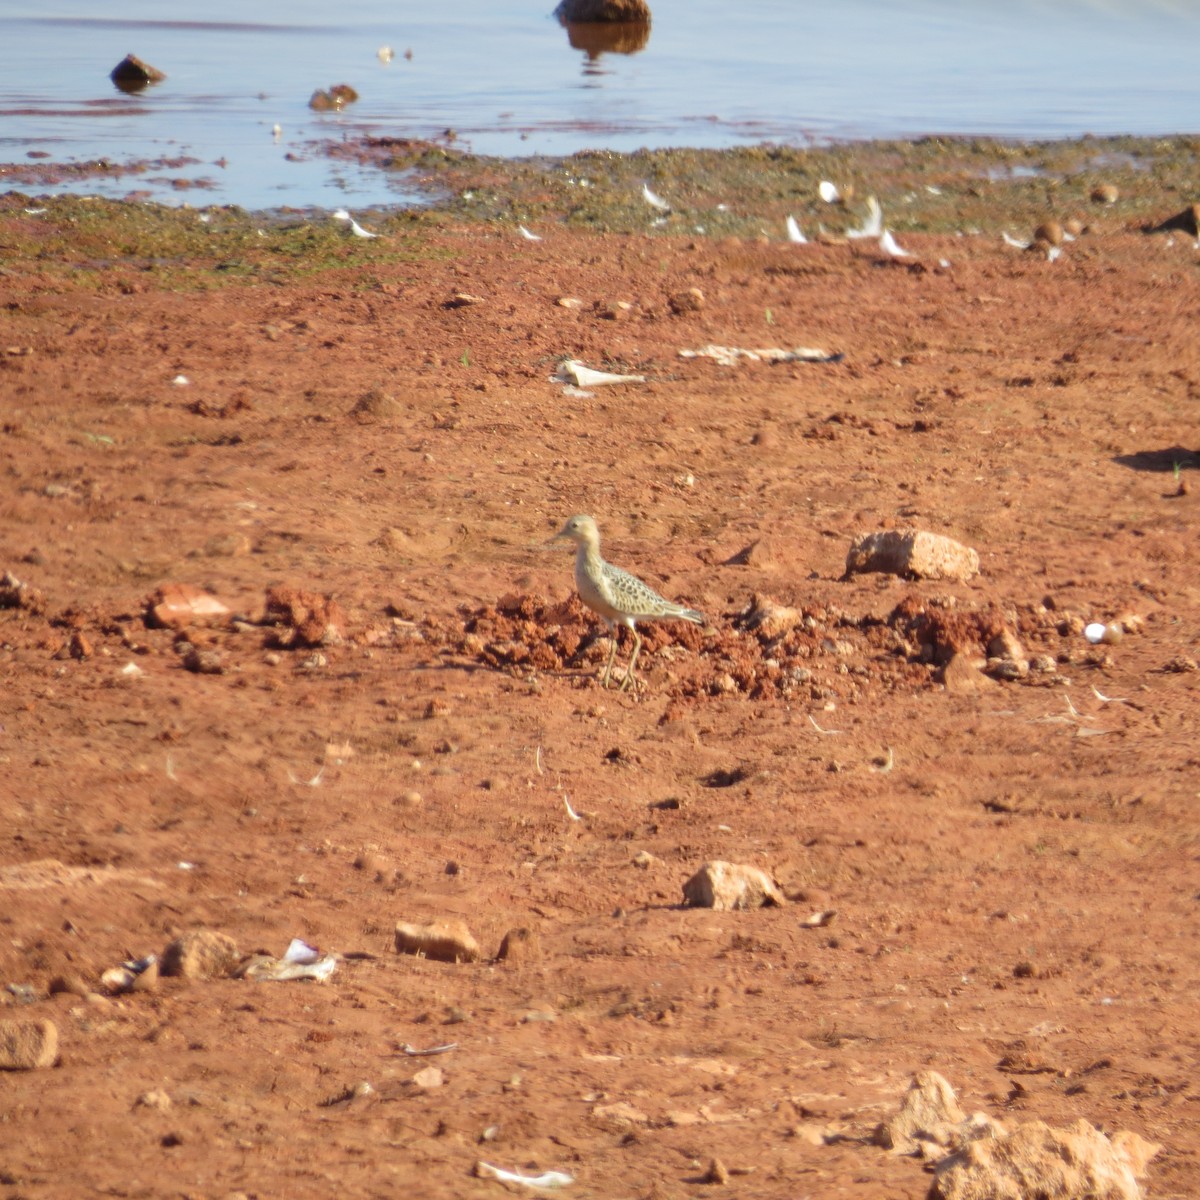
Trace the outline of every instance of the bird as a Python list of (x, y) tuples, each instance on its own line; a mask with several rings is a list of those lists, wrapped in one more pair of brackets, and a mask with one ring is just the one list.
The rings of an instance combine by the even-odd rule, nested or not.
[(600, 534), (595, 520), (590, 515), (576, 515), (569, 519), (551, 541), (570, 540), (576, 544), (575, 581), (582, 602), (603, 619), (612, 634), (612, 645), (601, 682), (602, 687), (608, 688), (618, 643), (616, 626), (621, 625), (629, 629), (635, 640), (632, 656), (619, 690), (624, 691), (633, 682), (636, 689), (634, 670), (642, 644), (636, 625), (638, 620), (681, 619), (700, 625), (707, 623), (702, 613), (666, 599), (632, 574), (604, 560), (600, 552)]

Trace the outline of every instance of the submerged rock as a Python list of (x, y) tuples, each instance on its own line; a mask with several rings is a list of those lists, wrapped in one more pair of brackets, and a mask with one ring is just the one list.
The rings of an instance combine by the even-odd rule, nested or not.
[(649, 23), (651, 19), (651, 10), (644, 0), (562, 0), (553, 14), (563, 23), (624, 22)]
[(150, 84), (160, 82), (166, 79), (165, 74), (132, 54), (129, 54), (110, 71), (110, 78), (117, 87), (124, 91), (138, 91)]

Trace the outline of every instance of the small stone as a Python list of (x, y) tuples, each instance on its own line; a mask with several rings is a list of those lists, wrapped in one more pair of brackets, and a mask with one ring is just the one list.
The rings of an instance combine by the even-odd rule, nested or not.
[(395, 927), (395, 944), (398, 952), (416, 955), (441, 962), (475, 962), (481, 957), (480, 947), (464, 922), (459, 919), (452, 918), (426, 923), (397, 923)]
[(1034, 242), (1039, 241), (1054, 246), (1060, 246), (1064, 239), (1064, 231), (1062, 225), (1056, 220), (1050, 219), (1038, 225), (1034, 232)]
[(535, 931), (525, 927), (517, 927), (510, 930), (504, 935), (497, 954), (499, 960), (515, 963), (531, 961), (541, 958), (542, 950), (539, 936)]
[(93, 990), (79, 974), (73, 972), (69, 972), (51, 977), (48, 986), (48, 994), (66, 994), (83, 997), (89, 994)]
[(159, 1111), (168, 1111), (172, 1106), (171, 1097), (164, 1091), (160, 1089), (143, 1092), (135, 1101), (135, 1107), (144, 1107)]
[(644, 870), (648, 869), (659, 861), (653, 854), (641, 849), (631, 860), (632, 865)]
[(205, 542), (203, 552), (207, 557), (235, 557), (249, 553), (252, 548), (251, 539), (243, 533), (227, 533), (214, 535)]
[[(362, 394), (351, 409), (350, 414), (361, 422), (366, 422), (399, 418), (405, 412), (402, 405), (393, 395), (375, 387)], [(403, 550), (408, 544), (408, 538), (400, 530), (384, 530), (377, 542), (389, 551)]]
[(704, 294), (699, 288), (693, 287), (684, 291), (673, 294), (668, 298), (668, 303), (671, 310), (675, 315), (680, 315), (696, 313), (703, 309), (705, 302)]
[(804, 614), (802, 610), (782, 605), (765, 595), (755, 593), (749, 606), (736, 616), (735, 623), (738, 628), (755, 633), (762, 639), (774, 641), (789, 632), (804, 620)]
[(979, 573), (979, 554), (948, 537), (921, 531), (886, 530), (859, 536), (849, 550), (846, 562), (846, 576), (862, 572), (879, 572), (908, 577), (968, 581)]
[(317, 89), (310, 98), (309, 107), (314, 111), (337, 111), (358, 99), (358, 94), (353, 88), (345, 84), (339, 84), (327, 89)]
[(135, 993), (157, 990), (160, 976), (160, 968), (157, 958), (152, 956), (150, 960), (141, 971), (135, 973), (130, 990)]
[(938, 681), (942, 683), (948, 693), (956, 695), (969, 695), (995, 686), (994, 681), (988, 678), (975, 663), (969, 654), (957, 652), (947, 661), (938, 674)]
[(987, 641), (986, 652), (988, 657), (1024, 661), (1026, 657), (1020, 642), (1015, 635), (1006, 627), (994, 635)]
[(167, 78), (165, 74), (132, 54), (129, 54), (110, 71), (110, 77), (115, 84), (123, 90), (139, 90), (149, 84), (161, 82)]
[(190, 643), (184, 653), (182, 661), (184, 668), (192, 673), (216, 675), (224, 673), (223, 657), (218, 650), (202, 648)]
[(926, 1071), (918, 1074), (914, 1077), (896, 1115), (876, 1129), (875, 1142), (897, 1154), (913, 1154), (919, 1149), (917, 1134), (932, 1135), (945, 1128), (960, 1125), (967, 1117), (958, 1103), (953, 1088), (945, 1078), (936, 1072)]
[(1000, 658), (989, 658), (987, 665), (987, 672), (992, 678), (1008, 681), (1017, 681), (1025, 678), (1029, 673), (1029, 662), (1024, 659)]
[(555, 303), (560, 307), (573, 311), (577, 311), (583, 309), (583, 301), (575, 297), (560, 297)]
[(48, 1020), (0, 1020), (0, 1070), (32, 1070), (52, 1067), (58, 1056), (58, 1032), (55, 1024)]
[(1076, 217), (1072, 217), (1063, 222), (1063, 227), (1064, 233), (1069, 235), (1073, 238), (1077, 238), (1085, 233), (1087, 228), (1084, 221)]
[(711, 908), (720, 911), (756, 908), (766, 905), (785, 905), (786, 899), (772, 878), (764, 871), (756, 867), (715, 860), (704, 864), (683, 886), (684, 903), (690, 906)]
[(1119, 199), (1119, 190), (1113, 184), (1101, 184), (1093, 188), (1090, 195), (1092, 202), (1105, 205), (1111, 205)]
[(1119, 625), (1125, 633), (1136, 635), (1144, 632), (1146, 623), (1145, 617), (1135, 613), (1123, 613), (1116, 619), (1115, 624)]
[(1038, 1196), (1042, 1200), (1139, 1200), (1141, 1193), (1137, 1180), (1160, 1147), (1128, 1132), (1119, 1132), (1110, 1139), (1082, 1118), (1067, 1128), (1053, 1128), (1040, 1121), (1029, 1122), (999, 1136), (983, 1136), (971, 1141), (937, 1163), (933, 1194), (944, 1200), (1006, 1200), (1010, 1197)]
[(240, 953), (233, 939), (218, 931), (199, 930), (187, 933), (171, 942), (164, 950), (160, 962), (161, 975), (197, 979), (228, 977), (240, 959)]
[(715, 694), (730, 694), (737, 691), (737, 681), (727, 672), (723, 672), (714, 677), (711, 687)]
[(716, 1185), (725, 1185), (729, 1182), (730, 1174), (728, 1169), (719, 1158), (713, 1157), (702, 1180), (703, 1183)]
[(183, 629), (195, 624), (209, 622), (227, 616), (230, 610), (217, 599), (201, 589), (189, 584), (179, 583), (166, 583), (159, 587), (147, 600), (146, 622), (153, 627)]
[(430, 1089), (441, 1087), (444, 1082), (444, 1074), (440, 1068), (433, 1066), (429, 1066), (417, 1072), (412, 1078), (412, 1083), (423, 1089)]
[(310, 648), (341, 644), (346, 617), (340, 605), (329, 595), (321, 595), (286, 586), (276, 586), (267, 591), (266, 602), (265, 623), (279, 627), (274, 636), (274, 644), (280, 648), (306, 647)]

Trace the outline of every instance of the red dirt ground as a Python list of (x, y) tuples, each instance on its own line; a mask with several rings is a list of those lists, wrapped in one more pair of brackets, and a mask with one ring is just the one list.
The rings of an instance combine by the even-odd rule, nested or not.
[[(985, 238), (902, 237), (918, 263), (884, 260), (872, 243), (798, 246), (558, 232), (535, 244), (493, 227), (414, 232), (428, 259), (199, 292), (162, 291), (118, 264), (98, 287), (11, 269), (0, 280), (2, 434), (0, 696), (0, 1017), (53, 1019), (61, 1037), (58, 1066), (0, 1077), (0, 1197), (490, 1197), (506, 1187), (472, 1175), (475, 1162), (572, 1173), (571, 1197), (922, 1197), (930, 1175), (870, 1139), (919, 1069), (945, 1074), (968, 1112), (1132, 1130), (1163, 1146), (1144, 1183), (1154, 1198), (1200, 1193), (1198, 698), (1197, 265), (1191, 242), (1119, 232), (1079, 240), (1054, 264)], [(596, 516), (609, 558), (710, 616), (710, 627), (648, 627), (637, 694), (598, 689), (608, 642), (573, 596), (570, 550), (545, 542), (575, 512)], [(163, 979), (154, 991), (104, 997), (99, 973), (201, 927), (278, 955), (295, 935), (346, 957), (327, 984)], [(983, 571), (969, 584), (841, 576), (856, 534), (912, 526), (977, 548)], [(791, 899), (787, 907), (726, 914), (680, 907), (682, 882), (711, 858), (767, 867)], [(912, 614), (982, 661), (988, 629), (1006, 626), (1036, 665), (1024, 678), (942, 681)], [(489, 959), (455, 966), (396, 954), (395, 921), (463, 917)], [(186, 632), (146, 624), (147, 599), (168, 582), (206, 589), (234, 615)], [(677, 353), (710, 344), (825, 348), (838, 363), (723, 366)], [(579, 399), (548, 379), (566, 356), (648, 377)], [(746, 625), (756, 595), (802, 611), (800, 623), (774, 640)], [(490, 962), (506, 930), (534, 929), (541, 956)], [(1126, 620), (1118, 644), (1090, 646), (1082, 624)], [(701, 1182), (713, 1155), (734, 1172), (724, 1188)], [(692, 287), (704, 304), (675, 316), (668, 299)], [(273, 587), (318, 611), (290, 619)], [(401, 1052), (450, 1042), (458, 1049), (424, 1060)], [(46, 993), (65, 974), (82, 994)], [(411, 1082), (432, 1063), (442, 1086)]]

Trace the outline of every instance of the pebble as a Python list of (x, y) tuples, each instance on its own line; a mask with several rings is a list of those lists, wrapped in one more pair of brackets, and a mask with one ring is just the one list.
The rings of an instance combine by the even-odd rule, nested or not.
[(55, 1024), (48, 1020), (1, 1020), (0, 1025), (0, 1070), (32, 1070), (52, 1067), (58, 1057), (58, 1031)]
[(681, 315), (699, 312), (704, 308), (705, 298), (703, 292), (698, 287), (694, 287), (671, 295), (668, 300), (669, 307), (675, 315)]
[(766, 872), (757, 867), (715, 860), (704, 864), (683, 886), (684, 903), (690, 906), (725, 911), (755, 908), (767, 905), (784, 905), (786, 900), (776, 883)]
[(1051, 219), (1043, 222), (1037, 226), (1034, 232), (1034, 240), (1044, 242), (1054, 246), (1061, 246), (1064, 240), (1064, 231), (1062, 225), (1056, 220)]
[(528, 962), (540, 958), (542, 954), (540, 939), (536, 931), (525, 927), (517, 927), (507, 931), (502, 940), (497, 955), (497, 959), (513, 963)]
[(199, 979), (228, 976), (241, 957), (236, 943), (227, 935), (213, 930), (200, 930), (187, 933), (174, 940), (165, 948), (161, 957), (160, 970), (163, 975)]
[(414, 923), (398, 922), (395, 927), (395, 945), (398, 952), (416, 955), (441, 962), (475, 962), (481, 957), (480, 946), (462, 919), (450, 918), (426, 923)]
[(412, 1078), (413, 1084), (422, 1089), (430, 1089), (442, 1086), (445, 1078), (441, 1069), (434, 1066), (429, 1066), (417, 1072)]
[(728, 1169), (719, 1158), (713, 1157), (703, 1179), (704, 1184), (724, 1185), (729, 1182), (730, 1174)]
[(947, 537), (922, 531), (884, 530), (858, 536), (849, 549), (846, 562), (846, 575), (864, 572), (879, 572), (905, 577), (967, 581), (979, 574), (980, 562), (978, 552)]

